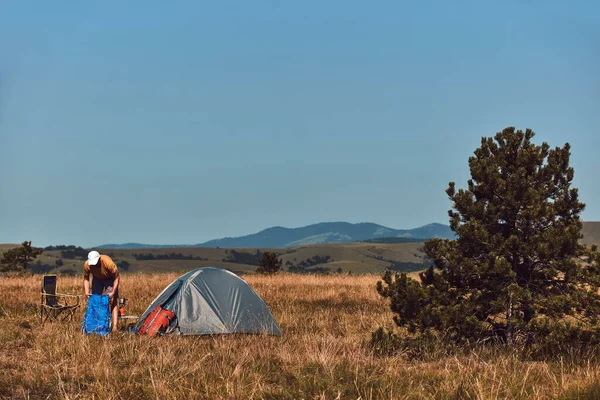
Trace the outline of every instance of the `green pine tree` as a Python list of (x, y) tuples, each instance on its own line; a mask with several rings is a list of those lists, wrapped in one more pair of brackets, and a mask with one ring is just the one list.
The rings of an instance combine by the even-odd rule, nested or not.
[(272, 252), (264, 252), (260, 260), (260, 264), (256, 271), (258, 273), (268, 274), (272, 274), (277, 273), (280, 269), (282, 265), (282, 261), (278, 258), (276, 253)]
[(571, 187), (575, 171), (569, 166), (570, 144), (552, 149), (545, 141), (539, 146), (531, 143), (535, 133), (528, 129), (524, 132), (510, 127), (496, 134), (494, 138), (483, 138), (480, 146), (469, 159), (471, 178), (466, 189), (455, 190), (455, 182), (451, 182), (446, 192), (453, 204), (453, 209), (449, 211), (450, 225), (456, 236), (455, 240), (433, 239), (425, 243), (424, 250), (435, 264), (420, 274), (420, 282), (409, 278), (404, 274), (387, 273), (376, 287), (381, 296), (390, 298), (397, 325), (408, 328), (409, 333), (423, 337), (433, 333), (458, 343), (498, 339), (509, 344), (518, 341), (526, 344), (539, 343), (549, 337), (556, 338), (559, 330), (566, 336), (582, 338), (582, 332), (588, 332), (587, 339), (597, 338), (598, 318), (600, 311), (600, 277), (599, 258), (595, 246), (589, 249), (580, 243), (582, 223), (579, 216), (586, 206), (578, 200), (578, 189)]
[(3, 253), (3, 257), (0, 261), (0, 271), (4, 272), (9, 271), (16, 271), (25, 270), (28, 264), (34, 260), (39, 255), (43, 253), (43, 249), (33, 247), (30, 241), (24, 241), (19, 248), (9, 250)]

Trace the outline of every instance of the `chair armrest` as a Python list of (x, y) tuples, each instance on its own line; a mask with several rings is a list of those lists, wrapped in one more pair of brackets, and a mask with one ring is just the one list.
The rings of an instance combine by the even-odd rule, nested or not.
[(75, 300), (75, 304), (79, 304), (81, 296), (82, 295), (68, 294), (61, 293), (57, 293), (54, 295), (46, 294), (46, 296), (52, 296), (58, 299), (56, 300), (59, 301), (59, 299), (63, 299), (67, 304), (69, 303), (69, 299), (73, 299)]
[(69, 294), (57, 293), (56, 292), (56, 296), (65, 297), (81, 297), (82, 295)]

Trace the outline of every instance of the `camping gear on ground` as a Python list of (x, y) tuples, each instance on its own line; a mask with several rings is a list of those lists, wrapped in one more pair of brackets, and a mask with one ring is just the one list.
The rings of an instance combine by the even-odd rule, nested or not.
[(204, 267), (189, 272), (176, 279), (163, 290), (154, 300), (142, 315), (135, 326), (135, 330), (139, 333), (149, 315), (158, 307), (174, 313), (175, 318), (165, 330), (165, 334), (198, 335), (244, 333), (263, 333), (275, 335), (281, 335), (281, 330), (267, 306), (254, 290), (242, 279), (233, 273), (224, 269), (212, 267)]
[(119, 306), (119, 316), (125, 316), (126, 314), (125, 308), (126, 302), (129, 299), (125, 298), (119, 298), (118, 304)]
[(124, 329), (129, 332), (133, 327), (138, 319), (138, 316), (132, 315), (127, 315), (125, 308), (125, 306), (128, 300), (127, 298), (118, 298), (118, 321), (123, 321), (128, 322)]
[(139, 331), (139, 335), (155, 336), (164, 334), (168, 328), (175, 318), (175, 314), (173, 312), (163, 309), (158, 305), (147, 317)]
[(110, 300), (108, 295), (91, 294), (88, 299), (88, 303), (82, 325), (82, 332), (85, 334), (97, 334), (103, 336), (108, 335), (111, 331), (111, 319)]
[(59, 321), (72, 320), (75, 312), (79, 308), (80, 295), (57, 293), (57, 275), (44, 275), (42, 281), (41, 299), (40, 308), (40, 321), (42, 324), (49, 319), (52, 321)]

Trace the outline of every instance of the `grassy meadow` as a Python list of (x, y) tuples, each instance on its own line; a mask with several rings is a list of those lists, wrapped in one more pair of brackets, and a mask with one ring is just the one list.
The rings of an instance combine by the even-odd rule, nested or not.
[[(72, 323), (39, 323), (40, 276), (0, 277), (0, 398), (21, 399), (537, 399), (600, 399), (600, 366), (590, 358), (563, 359), (551, 362), (528, 361), (506, 350), (483, 349), (458, 355), (440, 355), (417, 360), (402, 354), (384, 357), (374, 355), (368, 345), (371, 332), (381, 326), (393, 328), (392, 316), (387, 304), (376, 292), (375, 285), (380, 275), (337, 275), (323, 276), (282, 274), (274, 276), (244, 275), (245, 279), (269, 305), (283, 332), (282, 338), (259, 335), (203, 337), (171, 337), (147, 338), (114, 331), (108, 338), (81, 335), (80, 328), (86, 302)], [(122, 274), (121, 296), (131, 299), (128, 308), (130, 314), (140, 315), (155, 296), (179, 274), (174, 273), (135, 274)], [(59, 291), (65, 293), (81, 293), (81, 277), (60, 276), (58, 282)]]

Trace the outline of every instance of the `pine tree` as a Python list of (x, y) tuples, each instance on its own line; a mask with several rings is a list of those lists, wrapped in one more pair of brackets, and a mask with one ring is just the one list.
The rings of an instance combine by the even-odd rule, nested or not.
[(395, 322), (417, 336), (434, 332), (454, 342), (483, 341), (493, 338), (512, 344), (517, 339), (524, 343), (536, 343), (559, 330), (581, 338), (581, 332), (597, 332), (600, 309), (600, 276), (599, 259), (596, 247), (587, 248), (578, 241), (582, 238), (580, 215), (586, 205), (578, 201), (578, 190), (571, 186), (575, 171), (569, 166), (570, 144), (552, 149), (545, 142), (538, 146), (530, 142), (535, 133), (528, 129), (524, 132), (510, 127), (489, 138), (482, 138), (481, 145), (469, 159), (471, 178), (466, 189), (456, 190), (454, 182), (450, 182), (446, 192), (453, 204), (453, 209), (449, 211), (451, 229), (455, 232), (455, 239), (431, 239), (425, 243), (424, 250), (434, 264), (420, 275), (420, 282), (401, 274), (386, 273), (376, 287), (383, 297), (390, 297)]
[(258, 273), (269, 274), (273, 274), (279, 271), (283, 262), (278, 258), (276, 253), (272, 252), (264, 252), (260, 261), (260, 264), (256, 271)]
[(0, 271), (14, 271), (25, 270), (28, 264), (34, 260), (39, 255), (43, 253), (43, 249), (35, 248), (31, 246), (31, 241), (24, 241), (19, 248), (9, 250), (3, 253), (3, 257), (0, 261)]

